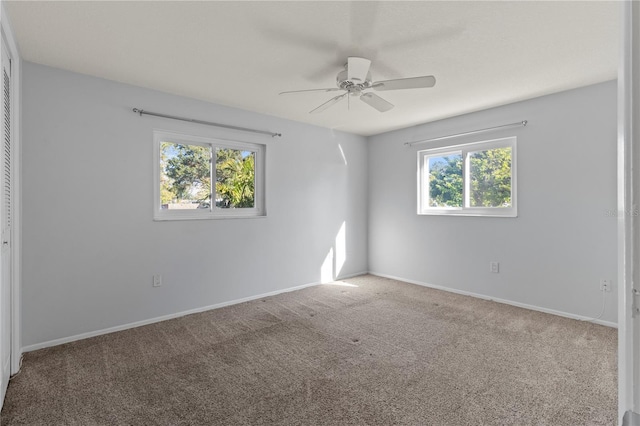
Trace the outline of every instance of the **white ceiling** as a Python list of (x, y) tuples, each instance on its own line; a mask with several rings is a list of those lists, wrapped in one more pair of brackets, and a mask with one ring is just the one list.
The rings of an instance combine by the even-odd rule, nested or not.
[[(8, 1), (7, 7), (24, 60), (95, 76), (362, 135), (370, 135), (616, 78), (618, 46), (619, 4), (615, 2), (479, 2), (390, 1), (382, 2), (269, 2), (214, 2), (150, 1), (110, 2), (86, 1), (54, 2)], [(372, 60), (373, 81), (433, 74), (437, 80), (435, 88), (378, 93), (397, 107), (383, 114), (352, 98), (349, 111), (345, 101), (318, 115), (307, 112), (329, 99), (336, 93), (313, 93), (279, 96), (280, 91), (335, 87), (335, 75), (341, 70), (348, 56), (363, 56)]]

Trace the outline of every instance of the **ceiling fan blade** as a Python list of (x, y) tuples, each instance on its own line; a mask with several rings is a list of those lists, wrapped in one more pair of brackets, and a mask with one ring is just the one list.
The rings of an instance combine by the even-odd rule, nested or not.
[(347, 65), (348, 79), (349, 80), (355, 83), (361, 83), (365, 82), (370, 67), (371, 61), (367, 59), (358, 57), (349, 57)]
[(344, 89), (342, 89), (335, 87), (337, 88), (333, 88), (313, 89), (302, 90), (290, 91), (284, 91), (279, 93), (279, 95), (296, 93), (311, 92), (326, 92), (339, 91)]
[(406, 78), (400, 79), (381, 81), (373, 83), (372, 88), (378, 91), (424, 88), (429, 88), (434, 86), (436, 82), (435, 76), (422, 76), (420, 77)]
[(372, 107), (381, 112), (385, 112), (393, 108), (395, 106), (377, 95), (372, 93), (365, 93), (360, 96), (361, 100)]
[(348, 95), (348, 92), (345, 93), (337, 96), (333, 98), (322, 104), (316, 108), (310, 111), (309, 113), (318, 113), (323, 111), (327, 109), (338, 102), (346, 96)]

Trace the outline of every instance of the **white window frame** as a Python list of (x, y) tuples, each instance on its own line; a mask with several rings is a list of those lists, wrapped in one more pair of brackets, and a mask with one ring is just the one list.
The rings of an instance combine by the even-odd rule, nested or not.
[[(265, 171), (266, 145), (240, 141), (234, 141), (204, 137), (187, 135), (161, 130), (154, 130), (154, 153), (153, 157), (154, 165), (154, 189), (153, 194), (154, 200), (153, 204), (154, 208), (153, 219), (158, 221), (169, 220), (227, 219), (232, 218), (257, 218), (266, 216), (265, 199)], [(213, 156), (211, 165), (212, 181), (212, 197), (209, 209), (188, 209), (184, 210), (176, 209), (161, 209), (160, 190), (161, 169), (160, 165), (161, 155), (161, 142), (168, 142), (177, 144), (206, 146), (210, 148)], [(219, 208), (215, 206), (215, 158), (216, 148), (228, 148), (255, 152), (255, 175), (254, 208)]]
[[(516, 136), (457, 145), (450, 145), (417, 151), (417, 215), (481, 216), (492, 217), (517, 217), (517, 167), (516, 162), (517, 156), (516, 151), (517, 139)], [(497, 148), (511, 148), (511, 207), (467, 207), (470, 203), (469, 196), (470, 174), (470, 153)], [(447, 155), (445, 154), (461, 154), (463, 161), (462, 169), (463, 177), (463, 207), (432, 207), (428, 205), (429, 197), (429, 176), (427, 162), (430, 157)]]

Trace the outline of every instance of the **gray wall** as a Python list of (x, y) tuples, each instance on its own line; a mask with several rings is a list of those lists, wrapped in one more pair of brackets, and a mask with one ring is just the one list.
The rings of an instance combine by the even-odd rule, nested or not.
[[(321, 281), (321, 268), (330, 249), (337, 256), (340, 277), (367, 271), (367, 147), (365, 138), (99, 79), (25, 62), (23, 77), (23, 346), (31, 345), (237, 299)], [(153, 222), (153, 169), (152, 130), (156, 128), (196, 135), (267, 143), (266, 188), (268, 218)], [(255, 135), (133, 114), (131, 107), (284, 133), (282, 138)], [(152, 274), (163, 273), (164, 285), (152, 289)], [(345, 222), (344, 242), (335, 238)]]
[[(613, 279), (603, 320), (616, 322), (616, 219), (606, 213), (616, 209), (616, 89), (614, 81), (366, 138), (135, 87), (24, 62), (23, 111), (23, 345), (27, 347), (211, 305), (321, 281), (333, 267), (333, 275), (346, 276), (366, 271), (581, 316), (597, 315), (601, 305), (600, 278)], [(152, 132), (154, 128), (203, 136), (267, 143), (267, 218), (153, 222)], [(457, 139), (456, 143), (518, 135), (518, 218), (496, 218), (416, 216), (416, 151), (428, 145), (406, 148), (404, 142), (522, 120), (529, 119), (528, 127)], [(132, 114), (133, 107), (284, 133), (277, 139)], [(152, 288), (152, 274), (163, 274), (163, 287)], [(501, 262), (500, 274), (489, 273), (489, 261)]]
[[(603, 300), (598, 281), (603, 278), (613, 279), (613, 291), (608, 294), (604, 320), (615, 324), (617, 316), (616, 290), (616, 83), (609, 82), (375, 136), (369, 139), (369, 270), (375, 273), (482, 295), (575, 315), (596, 316)], [(517, 135), (518, 218), (416, 216), (416, 151), (438, 144), (425, 144), (407, 148), (403, 142), (423, 139), (524, 120), (530, 120), (527, 127), (456, 139), (455, 144)], [(489, 273), (489, 261), (500, 261), (500, 274)]]

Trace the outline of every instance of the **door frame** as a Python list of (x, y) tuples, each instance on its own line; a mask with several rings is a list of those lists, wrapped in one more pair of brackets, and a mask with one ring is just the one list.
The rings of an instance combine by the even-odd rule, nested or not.
[(640, 299), (634, 292), (640, 277), (640, 220), (638, 213), (640, 198), (640, 125), (634, 125), (634, 118), (640, 119), (640, 84), (634, 83), (640, 81), (640, 34), (640, 3), (635, 1), (623, 1), (621, 5), (621, 44), (618, 73), (618, 174), (617, 178), (618, 218), (618, 386), (619, 424), (623, 424), (623, 415), (629, 410), (638, 412), (640, 405), (640, 330), (638, 326), (640, 315), (634, 314), (634, 309), (640, 306)]
[(21, 103), (21, 59), (12, 27), (5, 8), (5, 1), (0, 0), (0, 36), (9, 50), (8, 54), (11, 59), (11, 76), (12, 80), (11, 95), (11, 119), (12, 133), (11, 137), (12, 185), (12, 216), (13, 224), (12, 228), (11, 265), (11, 316), (12, 320), (11, 329), (11, 357), (10, 374), (14, 375), (19, 372), (22, 358), (21, 323), (21, 142), (21, 118), (22, 114)]

